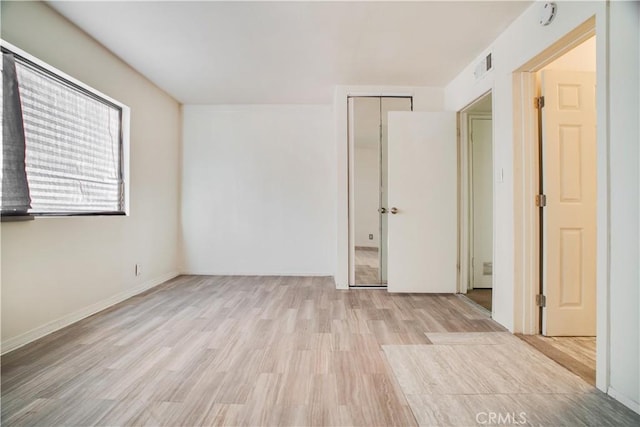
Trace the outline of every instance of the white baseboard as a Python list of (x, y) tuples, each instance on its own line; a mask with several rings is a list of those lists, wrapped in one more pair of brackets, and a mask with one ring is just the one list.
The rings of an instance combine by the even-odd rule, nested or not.
[(640, 403), (635, 401), (628, 397), (619, 393), (611, 387), (609, 387), (607, 394), (627, 407), (640, 415)]
[(9, 339), (1, 343), (1, 354), (7, 353), (72, 324), (134, 296), (174, 278), (178, 276), (179, 272), (171, 272), (147, 281), (132, 289), (120, 293), (58, 319), (47, 323), (15, 337)]
[(214, 272), (208, 271), (181, 271), (180, 275), (191, 275), (214, 276), (254, 276), (275, 277), (279, 276), (294, 277), (333, 277), (334, 273), (323, 272), (319, 273), (307, 272), (288, 272), (284, 273), (280, 272), (270, 272), (266, 273), (254, 272), (240, 272), (236, 271), (232, 272), (222, 272), (218, 271)]

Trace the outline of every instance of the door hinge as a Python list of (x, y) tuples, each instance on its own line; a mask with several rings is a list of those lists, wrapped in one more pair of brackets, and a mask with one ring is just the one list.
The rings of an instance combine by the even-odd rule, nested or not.
[(543, 308), (546, 307), (546, 296), (542, 294), (538, 294), (537, 296), (536, 294), (536, 305)]
[(540, 96), (535, 98), (535, 104), (536, 108), (541, 109), (545, 106), (545, 100), (544, 96)]
[(545, 207), (546, 205), (546, 195), (542, 194), (538, 194), (535, 198), (535, 202), (537, 207)]

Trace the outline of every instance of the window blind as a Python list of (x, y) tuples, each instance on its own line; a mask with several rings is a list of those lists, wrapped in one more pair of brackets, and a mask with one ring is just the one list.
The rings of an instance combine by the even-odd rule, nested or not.
[(25, 169), (25, 137), (22, 116), (21, 105), (14, 58), (12, 54), (2, 53), (2, 101), (0, 105), (2, 109), (2, 175), (1, 179), (2, 197), (1, 214), (6, 215), (24, 215), (30, 207), (30, 200), (29, 191)]
[(111, 213), (124, 211), (121, 126), (122, 109), (70, 83), (50, 72), (16, 57), (16, 68), (20, 93), (26, 145), (25, 166), (31, 201), (31, 214)]

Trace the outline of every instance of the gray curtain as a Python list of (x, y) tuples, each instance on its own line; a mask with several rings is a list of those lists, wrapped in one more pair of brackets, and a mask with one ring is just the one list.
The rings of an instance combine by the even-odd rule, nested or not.
[(3, 155), (2, 174), (2, 214), (25, 213), (31, 206), (31, 202), (25, 167), (25, 135), (14, 56), (3, 52), (3, 76), (2, 131), (2, 151)]

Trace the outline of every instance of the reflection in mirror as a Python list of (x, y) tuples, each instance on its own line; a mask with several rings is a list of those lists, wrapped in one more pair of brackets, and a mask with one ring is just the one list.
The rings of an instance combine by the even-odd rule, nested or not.
[(374, 97), (354, 98), (353, 120), (354, 152), (354, 210), (353, 214), (355, 237), (355, 285), (380, 284), (380, 279), (379, 267), (380, 263), (380, 215), (379, 211), (380, 205), (380, 98)]
[(387, 198), (387, 115), (389, 111), (412, 111), (412, 100), (408, 97), (354, 97), (349, 100), (349, 137), (352, 141), (352, 164), (351, 189), (352, 195), (350, 207), (352, 252), (353, 256), (352, 269), (352, 285), (359, 286), (374, 285), (385, 285), (387, 281), (386, 267), (387, 263), (387, 224), (388, 220), (386, 212), (389, 208)]

